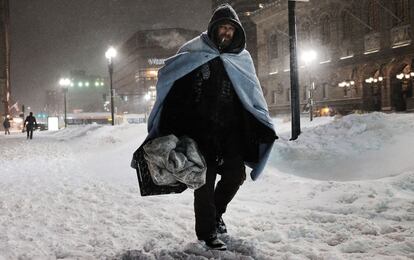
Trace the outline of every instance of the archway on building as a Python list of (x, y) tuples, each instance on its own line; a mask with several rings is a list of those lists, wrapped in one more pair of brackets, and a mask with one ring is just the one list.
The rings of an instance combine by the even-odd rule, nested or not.
[(382, 107), (382, 90), (384, 87), (385, 82), (383, 74), (382, 69), (377, 69), (371, 70), (367, 73), (365, 73), (365, 78), (363, 82), (363, 106), (364, 110), (369, 111), (381, 111)]
[(411, 71), (411, 67), (408, 63), (404, 63), (396, 66), (390, 73), (391, 97), (391, 104), (395, 111), (407, 111), (407, 98), (412, 97), (413, 93), (413, 88), (414, 72)]

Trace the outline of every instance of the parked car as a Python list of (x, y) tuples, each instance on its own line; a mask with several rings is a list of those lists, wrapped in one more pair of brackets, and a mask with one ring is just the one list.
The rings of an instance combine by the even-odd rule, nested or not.
[(38, 131), (43, 131), (48, 130), (48, 127), (46, 123), (37, 123), (37, 125), (36, 129), (40, 130)]

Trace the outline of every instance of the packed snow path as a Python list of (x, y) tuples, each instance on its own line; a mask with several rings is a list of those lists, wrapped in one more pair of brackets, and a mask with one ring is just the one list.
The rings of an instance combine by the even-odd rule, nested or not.
[(0, 259), (209, 259), (213, 258), (232, 259), (414, 259), (414, 114), (374, 114), (352, 115), (342, 118), (318, 118), (312, 123), (302, 120), (303, 132), (298, 141), (288, 142), (290, 123), (275, 119), (280, 138), (275, 145), (270, 161), (262, 177), (256, 182), (246, 181), (229, 207), (224, 219), (230, 234), (222, 237), (228, 244), (228, 252), (207, 251), (195, 240), (192, 191), (187, 190), (183, 194), (140, 198), (135, 173), (129, 166), (132, 153), (145, 137), (146, 125), (96, 126), (73, 127), (57, 132), (35, 132), (34, 139), (29, 141), (20, 133), (0, 137)]

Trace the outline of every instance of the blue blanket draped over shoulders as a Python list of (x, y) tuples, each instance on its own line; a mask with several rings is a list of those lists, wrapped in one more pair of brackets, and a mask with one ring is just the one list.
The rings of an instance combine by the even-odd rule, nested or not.
[[(149, 117), (148, 124), (148, 130), (149, 134), (146, 139), (151, 139), (159, 136), (158, 126), (164, 101), (175, 81), (181, 78), (200, 66), (217, 57), (220, 57), (237, 94), (245, 109), (251, 113), (257, 120), (267, 127), (274, 131), (274, 127), (268, 111), (267, 105), (260, 86), (251, 57), (248, 51), (244, 50), (238, 54), (228, 53), (220, 53), (208, 37), (205, 32), (199, 36), (188, 42), (179, 49), (178, 53), (165, 61), (165, 66), (158, 71), (157, 92), (156, 101)], [(250, 176), (255, 181), (262, 171), (267, 161), (273, 145), (273, 143), (264, 143), (259, 145), (259, 161), (255, 163), (249, 162), (245, 162), (252, 170)]]

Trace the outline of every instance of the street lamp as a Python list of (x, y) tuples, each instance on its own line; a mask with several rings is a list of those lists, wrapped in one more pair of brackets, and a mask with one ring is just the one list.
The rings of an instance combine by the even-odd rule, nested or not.
[(64, 119), (65, 129), (67, 126), (67, 102), (66, 95), (68, 91), (68, 88), (71, 84), (71, 80), (67, 78), (61, 78), (59, 81), (59, 85), (63, 88), (64, 98)]
[(304, 62), (305, 62), (307, 66), (308, 65), (315, 60), (316, 60), (317, 56), (317, 55), (316, 51), (312, 50), (307, 50), (302, 53), (302, 58)]
[(108, 68), (110, 80), (110, 87), (111, 105), (111, 124), (114, 125), (114, 100), (113, 95), (114, 97), (113, 88), (113, 82), (112, 78), (113, 72), (113, 63), (112, 59), (117, 55), (117, 51), (112, 47), (111, 47), (106, 51), (105, 56), (108, 61)]
[(304, 61), (308, 71), (309, 81), (310, 85), (309, 94), (309, 113), (310, 121), (314, 120), (313, 119), (313, 105), (314, 101), (313, 98), (313, 94), (315, 89), (315, 85), (313, 81), (312, 82), (311, 71), (310, 66), (312, 62), (316, 60), (317, 56), (317, 54), (315, 50), (307, 50), (302, 53), (302, 60)]
[[(345, 80), (339, 83), (338, 82), (338, 87), (343, 88), (344, 90), (345, 97), (346, 96), (348, 96), (348, 91), (350, 91), (353, 89), (356, 89), (355, 81), (351, 79), (352, 80)], [(351, 91), (351, 96), (352, 96), (352, 92)]]

